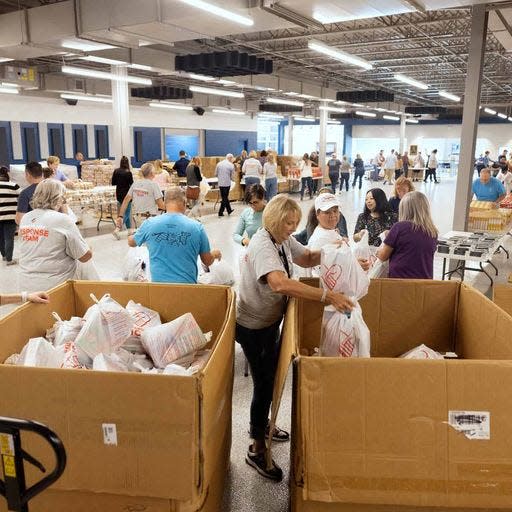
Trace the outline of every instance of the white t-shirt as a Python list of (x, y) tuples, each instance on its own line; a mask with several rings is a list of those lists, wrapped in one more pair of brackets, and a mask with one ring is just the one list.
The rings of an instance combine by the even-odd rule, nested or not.
[(507, 195), (511, 193), (512, 191), (512, 173), (508, 172), (505, 174), (500, 171), (496, 177), (500, 182), (504, 185), (506, 192)]
[(37, 209), (25, 214), (20, 223), (19, 232), (20, 246), (19, 244), (20, 289), (24, 291), (32, 291), (47, 290), (69, 279), (74, 279), (77, 266), (77, 260), (86, 254), (89, 248), (73, 221), (68, 215), (52, 210)]
[(385, 169), (395, 169), (396, 167), (397, 162), (397, 158), (395, 154), (391, 154), (386, 158), (385, 163)]
[[(326, 229), (318, 225), (315, 229), (308, 241), (307, 247), (311, 250), (319, 250), (326, 245), (331, 244), (338, 242), (342, 240), (342, 236), (338, 233), (336, 229)], [(311, 268), (311, 276), (316, 277), (320, 277), (320, 265)]]
[(303, 160), (300, 163), (301, 178), (310, 177), (312, 177), (312, 165)]
[(261, 177), (263, 170), (262, 166), (259, 160), (253, 158), (249, 158), (243, 163), (242, 171), (246, 177)]
[(158, 184), (151, 180), (147, 179), (142, 179), (134, 182), (127, 193), (132, 197), (132, 213), (148, 213), (154, 215), (158, 214), (158, 207), (156, 203), (157, 199), (162, 199), (162, 193)]

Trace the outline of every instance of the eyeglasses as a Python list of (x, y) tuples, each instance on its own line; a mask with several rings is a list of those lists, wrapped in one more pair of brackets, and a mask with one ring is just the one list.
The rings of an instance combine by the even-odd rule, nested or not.
[(257, 206), (261, 204), (263, 202), (260, 200), (252, 200), (254, 201), (249, 201), (248, 205), (249, 204), (251, 206)]

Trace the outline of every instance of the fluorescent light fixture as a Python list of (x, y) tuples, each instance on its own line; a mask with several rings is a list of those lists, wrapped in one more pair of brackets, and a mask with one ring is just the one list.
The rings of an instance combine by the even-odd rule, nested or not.
[(294, 120), (305, 122), (307, 122), (316, 123), (316, 119), (306, 117), (298, 116), (293, 116)]
[(291, 106), (297, 106), (301, 107), (304, 106), (304, 103), (299, 101), (282, 99), (278, 98), (272, 98), (270, 97), (265, 99), (266, 102), (273, 104), (279, 104)]
[(17, 88), (9, 87), (0, 87), (0, 93), (13, 94), (18, 94), (19, 92)]
[(308, 43), (308, 48), (323, 54), (340, 61), (353, 65), (360, 67), (366, 70), (370, 70), (374, 67), (372, 64), (364, 60), (357, 57), (336, 49), (321, 42), (316, 40), (309, 40)]
[(484, 107), (484, 112), (491, 115), (496, 115), (497, 113), (496, 111), (486, 107), (485, 109)]
[(15, 59), (7, 58), (0, 57), (0, 63), (9, 62), (14, 60)]
[(327, 124), (334, 125), (341, 125), (341, 122), (339, 121), (333, 120), (329, 120), (328, 119)]
[(62, 66), (62, 72), (68, 74), (93, 78), (118, 81), (125, 81), (129, 83), (139, 84), (144, 85), (152, 85), (152, 81), (149, 79), (137, 77), (133, 77), (129, 76), (125, 78), (121, 78), (114, 74), (107, 72), (100, 71), (76, 67), (70, 66)]
[(128, 67), (134, 69), (146, 71), (152, 71), (153, 69), (151, 66), (139, 64), (131, 63), (133, 64), (128, 64)]
[(98, 56), (85, 56), (79, 58), (82, 60), (104, 64), (113, 65), (125, 65), (128, 63), (127, 62), (119, 60), (106, 58)]
[(377, 114), (369, 112), (360, 111), (356, 111), (355, 114), (360, 116), (367, 117), (372, 117), (372, 118), (376, 117)]
[(102, 103), (112, 103), (112, 99), (110, 98), (85, 95), (71, 94), (64, 93), (59, 95), (63, 99), (78, 100), (82, 101), (80, 100)]
[(237, 83), (234, 81), (222, 79), (220, 79), (216, 81), (216, 83), (224, 85), (233, 85)]
[(407, 84), (420, 89), (426, 90), (430, 87), (426, 84), (411, 78), (405, 76), (401, 74), (394, 74), (394, 79), (406, 84)]
[(265, 91), (275, 91), (275, 89), (270, 87), (260, 86), (254, 86), (252, 87), (256, 90)]
[(159, 102), (150, 102), (149, 105), (150, 107), (161, 108), (180, 110), (184, 110), (191, 111), (193, 110), (193, 107), (189, 105), (180, 104), (176, 104)]
[(79, 40), (65, 40), (61, 45), (62, 47), (86, 52), (116, 48), (115, 46), (99, 43), (93, 41)]
[(343, 105), (348, 103), (349, 102), (338, 100), (333, 102), (338, 105)]
[(383, 115), (383, 119), (385, 119), (393, 121), (400, 121), (400, 117), (396, 116), (387, 115)]
[(320, 110), (331, 112), (344, 113), (346, 112), (346, 109), (342, 108), (331, 107), (325, 106), (320, 106), (319, 109)]
[(283, 94), (290, 96), (299, 96), (300, 94), (301, 93), (293, 92), (286, 92)]
[(456, 102), (460, 102), (461, 98), (460, 97), (444, 91), (440, 90), (438, 93), (439, 96), (443, 97)]
[(0, 85), (2, 87), (7, 87), (18, 88), (19, 86), (19, 85), (15, 83), (5, 82), (1, 82)]
[(212, 109), (212, 112), (218, 114), (238, 115), (244, 115), (247, 113), (243, 111), (224, 109)]
[(268, 121), (284, 119), (284, 116), (275, 114), (263, 113), (261, 113), (257, 115), (261, 120)]
[(305, 99), (320, 99), (312, 95), (304, 94), (299, 94), (296, 96)]
[(190, 91), (199, 93), (217, 95), (228, 97), (239, 98), (243, 98), (245, 97), (244, 93), (224, 90), (217, 89), (197, 86), (190, 86), (189, 89)]
[(512, 122), (512, 116), (511, 118), (509, 115), (508, 120)]
[(246, 26), (254, 26), (254, 20), (248, 17), (233, 13), (233, 11), (221, 8), (210, 3), (206, 2), (202, 0), (181, 0), (181, 2), (196, 8), (201, 9), (209, 13)]
[(189, 76), (191, 78), (197, 80), (209, 82), (210, 81), (216, 81), (216, 78), (204, 75), (197, 74), (193, 73), (190, 73)]
[(503, 119), (507, 119), (508, 116), (507, 115), (502, 113), (498, 113), (497, 116)]
[(350, 104), (355, 107), (359, 107), (360, 108), (365, 106), (363, 104), (355, 103)]
[(419, 124), (419, 120), (415, 119), (406, 119), (406, 121), (404, 122), (414, 124)]

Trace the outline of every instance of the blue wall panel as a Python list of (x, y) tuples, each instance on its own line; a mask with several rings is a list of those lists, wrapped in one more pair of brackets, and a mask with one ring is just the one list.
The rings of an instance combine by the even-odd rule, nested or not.
[[(22, 144), (23, 154), (23, 161), (28, 162), (32, 160), (37, 161), (41, 160), (40, 146), (39, 135), (39, 127), (38, 123), (21, 122), (20, 124)], [(30, 155), (29, 152), (28, 141), (26, 135), (26, 130), (32, 130), (34, 135), (34, 144), (32, 148), (34, 154)]]
[(170, 161), (175, 161), (179, 159), (179, 151), (184, 150), (189, 158), (199, 155), (199, 150), (200, 140), (198, 135), (175, 135), (169, 134), (165, 136), (165, 154)]
[(161, 140), (162, 132), (161, 128), (134, 127), (134, 165), (139, 166), (148, 161), (162, 158), (161, 151)]
[(0, 127), (4, 129), (3, 132), (6, 138), (3, 142), (2, 140), (3, 146), (6, 151), (6, 157), (5, 161), (0, 161), (0, 165), (8, 166), (9, 164), (14, 163), (13, 160), (12, 139), (11, 134), (11, 126), (10, 122), (0, 121)]
[(243, 149), (251, 150), (256, 149), (257, 143), (257, 132), (212, 130), (205, 130), (205, 156), (223, 156), (229, 153), (236, 155), (240, 153)]

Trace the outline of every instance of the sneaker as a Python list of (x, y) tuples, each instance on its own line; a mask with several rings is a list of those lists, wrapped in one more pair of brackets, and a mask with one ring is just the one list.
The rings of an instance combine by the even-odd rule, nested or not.
[(117, 227), (112, 233), (113, 237), (118, 240), (122, 239), (121, 238), (120, 233), (120, 231)]
[(15, 265), (19, 262), (15, 259), (13, 259), (9, 261), (6, 261), (6, 265), (9, 266)]
[(245, 458), (247, 464), (254, 468), (258, 473), (266, 478), (278, 482), (282, 481), (283, 473), (280, 467), (272, 459), (272, 466), (267, 469), (265, 453), (255, 453), (251, 451), (251, 447), (250, 445)]
[[(285, 442), (289, 441), (290, 437), (289, 433), (275, 426), (272, 435), (272, 440), (276, 442)], [(265, 434), (265, 435), (268, 440), (269, 434), (269, 426), (267, 426)]]

